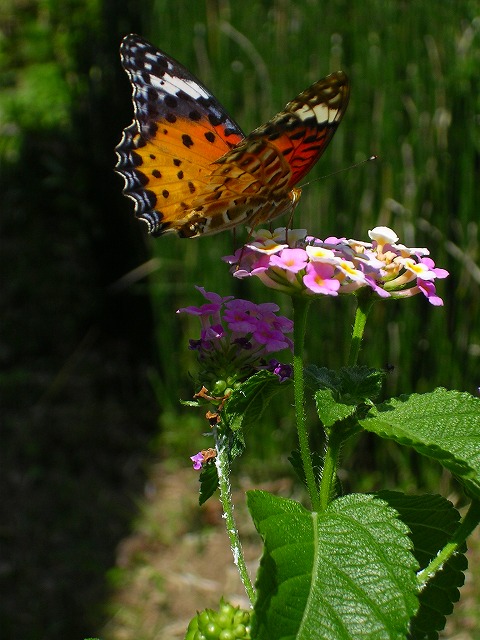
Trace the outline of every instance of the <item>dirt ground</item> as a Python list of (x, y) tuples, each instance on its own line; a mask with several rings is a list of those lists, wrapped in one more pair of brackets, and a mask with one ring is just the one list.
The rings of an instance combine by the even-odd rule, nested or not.
[[(222, 595), (234, 604), (248, 609), (248, 601), (234, 566), (218, 500), (214, 498), (200, 509), (197, 502), (198, 476), (189, 469), (168, 473), (159, 463), (146, 487), (144, 503), (133, 534), (122, 541), (117, 552), (117, 568), (112, 577), (112, 583), (118, 582), (121, 586), (113, 588), (109, 608), (110, 619), (99, 634), (102, 640), (183, 640), (189, 621), (196, 611), (208, 607), (216, 608)], [(476, 625), (480, 617), (480, 604), (474, 599), (479, 587), (473, 584), (480, 579), (478, 561), (473, 565), (470, 557), (471, 568), (462, 591), (462, 603), (458, 606), (441, 637), (450, 640), (480, 640), (480, 631)], [(236, 497), (236, 513), (239, 523), (247, 562), (251, 576), (255, 575), (261, 552), (261, 544), (246, 511), (243, 498), (245, 489), (252, 488), (245, 479)], [(292, 486), (288, 479), (261, 488), (283, 495), (292, 495)], [(477, 531), (470, 554), (478, 558), (480, 538)]]
[[(111, 618), (101, 633), (102, 640), (177, 640), (184, 637), (187, 626), (196, 611), (209, 607), (216, 608), (222, 595), (235, 605), (248, 609), (249, 603), (233, 562), (228, 539), (224, 528), (220, 503), (214, 498), (202, 507), (198, 507), (198, 475), (189, 468), (169, 474), (159, 465), (146, 490), (147, 496), (142, 516), (139, 521), (137, 531), (119, 545), (117, 559), (120, 574), (127, 582), (113, 593), (110, 605)], [(251, 575), (255, 574), (261, 551), (260, 541), (252, 524), (248, 524), (245, 508), (237, 501), (236, 515), (240, 521), (245, 556)]]

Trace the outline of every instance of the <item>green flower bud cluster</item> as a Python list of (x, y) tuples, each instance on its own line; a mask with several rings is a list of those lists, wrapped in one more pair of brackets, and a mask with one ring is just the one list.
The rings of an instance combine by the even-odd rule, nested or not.
[(250, 631), (250, 613), (237, 607), (234, 607), (222, 598), (220, 602), (219, 610), (206, 609), (199, 613), (191, 620), (186, 633), (185, 640), (251, 640)]

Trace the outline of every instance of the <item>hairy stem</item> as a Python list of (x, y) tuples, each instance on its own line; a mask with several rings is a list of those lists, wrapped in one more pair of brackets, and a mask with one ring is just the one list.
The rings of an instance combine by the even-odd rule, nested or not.
[(352, 335), (348, 360), (348, 366), (355, 366), (357, 363), (362, 340), (367, 318), (370, 311), (374, 303), (375, 298), (367, 291), (357, 294), (357, 307)]
[(294, 380), (294, 389), (296, 424), (298, 436), (300, 452), (308, 490), (313, 510), (318, 511), (320, 507), (319, 497), (314, 474), (311, 454), (309, 444), (305, 408), (304, 365), (304, 343), (306, 328), (306, 323), (310, 301), (299, 297), (293, 298), (294, 320), (294, 353), (293, 358)]
[(217, 454), (215, 461), (219, 481), (220, 499), (223, 509), (227, 532), (230, 541), (234, 562), (237, 567), (239, 574), (252, 607), (256, 598), (256, 593), (249, 576), (237, 527), (233, 512), (234, 506), (232, 500), (230, 478), (230, 465), (229, 463), (225, 436), (217, 434), (216, 441), (216, 446)]
[(341, 446), (341, 441), (336, 438), (332, 437), (332, 434), (327, 434), (327, 440), (320, 486), (320, 510), (323, 511), (327, 508), (335, 493), (335, 487), (337, 475), (337, 469)]

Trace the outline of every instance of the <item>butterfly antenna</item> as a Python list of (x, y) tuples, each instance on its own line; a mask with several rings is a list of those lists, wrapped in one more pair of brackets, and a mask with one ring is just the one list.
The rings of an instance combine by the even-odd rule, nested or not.
[(336, 175), (360, 166), (366, 163), (377, 160), (380, 157), (377, 155), (372, 155), (370, 157), (353, 164), (347, 167), (342, 168), (328, 174), (321, 176), (310, 181), (302, 184), (298, 188), (302, 189), (307, 186), (317, 181), (334, 176)]

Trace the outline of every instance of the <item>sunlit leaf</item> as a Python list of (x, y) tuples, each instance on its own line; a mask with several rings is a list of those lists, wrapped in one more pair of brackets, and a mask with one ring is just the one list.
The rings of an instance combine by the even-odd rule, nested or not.
[(469, 394), (440, 388), (431, 393), (407, 395), (392, 399), (371, 410), (368, 417), (359, 421), (362, 427), (380, 436), (414, 448), (420, 453), (436, 460), (456, 475), (467, 491), (480, 499), (480, 398), (475, 398)]
[[(460, 515), (451, 502), (438, 495), (411, 496), (391, 491), (381, 491), (376, 494), (396, 510), (404, 523), (409, 527), (414, 548), (413, 552), (421, 568), (425, 568), (428, 564), (450, 540), (459, 523)], [(444, 628), (447, 616), (452, 612), (454, 604), (460, 597), (459, 588), (464, 584), (464, 572), (468, 565), (465, 554), (459, 552), (451, 557), (429, 582), (419, 595), (420, 608), (411, 623), (410, 636), (413, 640), (421, 640), (425, 638), (432, 640), (438, 637), (438, 632)]]
[(334, 500), (324, 513), (311, 513), (294, 501), (276, 497), (260, 491), (248, 492), (248, 505), (258, 531), (264, 539), (265, 548), (257, 578), (258, 595), (255, 610), (254, 637), (258, 640), (349, 640), (365, 638), (402, 638), (406, 636), (409, 621), (418, 608), (416, 576), (417, 563), (412, 553), (407, 527), (387, 503), (372, 496), (354, 494)]

